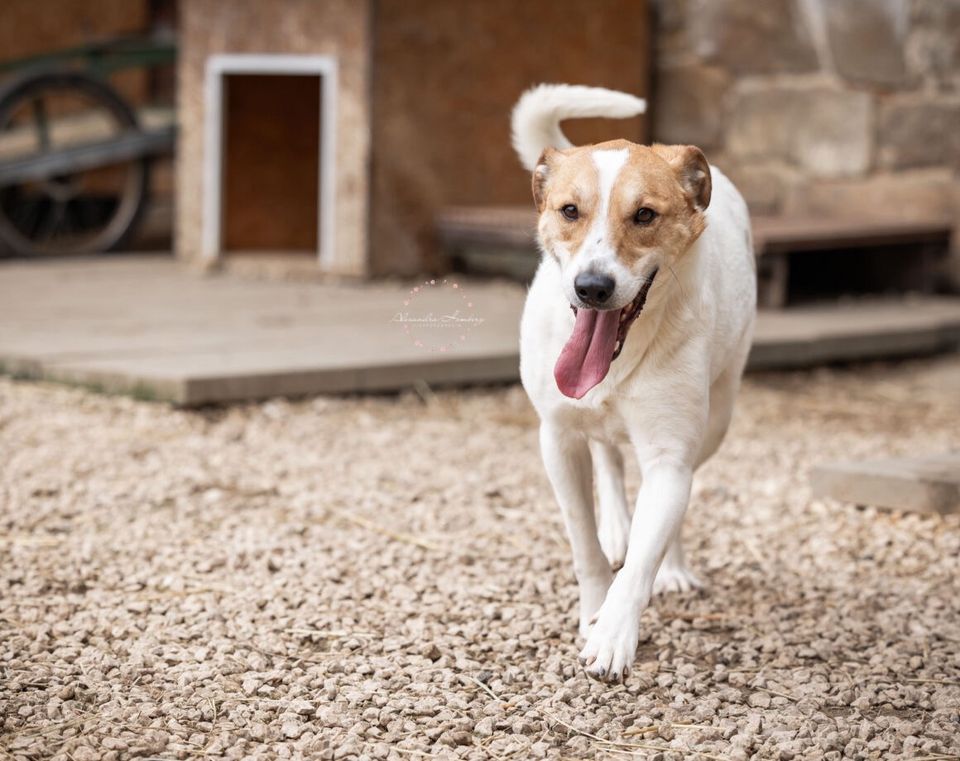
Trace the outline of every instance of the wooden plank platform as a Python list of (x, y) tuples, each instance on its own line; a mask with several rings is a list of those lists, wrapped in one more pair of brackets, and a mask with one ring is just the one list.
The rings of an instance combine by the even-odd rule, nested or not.
[[(83, 385), (102, 390), (193, 405), (290, 395), (398, 390), (419, 385), (455, 385), (518, 380), (519, 322), (526, 289), (514, 282), (459, 279), (482, 323), (473, 330), (464, 344), (445, 354), (426, 351), (409, 340), (394, 322), (411, 286), (395, 282), (361, 283), (283, 282), (191, 273), (168, 257), (125, 257), (0, 263), (0, 372)], [(960, 346), (960, 298), (928, 298), (760, 312), (750, 367), (757, 369), (800, 367), (825, 362), (918, 354)], [(438, 314), (455, 312), (459, 304), (452, 290), (431, 305)]]
[(915, 458), (835, 463), (818, 466), (810, 475), (814, 494), (862, 505), (909, 511), (944, 514), (960, 511), (960, 452)]
[(526, 289), (515, 283), (458, 278), (458, 289), (442, 288), (416, 302), (415, 319), (431, 312), (441, 317), (463, 309), (461, 294), (469, 294), (472, 315), (482, 319), (452, 351), (440, 352), (416, 345), (394, 318), (405, 310), (411, 285), (398, 282), (359, 283), (259, 280), (217, 274), (202, 277), (165, 256), (118, 256), (80, 259), (0, 263), (0, 372), (22, 377), (53, 380), (113, 392), (189, 405), (307, 394), (388, 391), (415, 387), (423, 383), (433, 386), (517, 380), (518, 370), (518, 323)]

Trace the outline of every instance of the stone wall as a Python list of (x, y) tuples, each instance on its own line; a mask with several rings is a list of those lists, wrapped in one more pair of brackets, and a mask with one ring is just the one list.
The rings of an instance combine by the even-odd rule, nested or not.
[(658, 141), (696, 144), (737, 183), (755, 213), (852, 215), (902, 219), (934, 217), (958, 218), (960, 207), (960, 0), (659, 0), (657, 6), (653, 137)]

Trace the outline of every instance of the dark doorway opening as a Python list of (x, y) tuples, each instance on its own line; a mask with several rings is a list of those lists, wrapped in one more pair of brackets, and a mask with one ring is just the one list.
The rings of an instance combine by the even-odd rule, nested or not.
[(224, 76), (223, 135), (223, 198), (222, 247), (225, 252), (300, 252), (317, 255), (319, 236), (321, 89), (320, 75), (237, 74)]

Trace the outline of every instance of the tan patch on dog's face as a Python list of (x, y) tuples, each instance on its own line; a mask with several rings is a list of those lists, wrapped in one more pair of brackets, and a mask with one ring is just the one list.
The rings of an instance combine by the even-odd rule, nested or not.
[[(617, 294), (610, 307), (617, 307), (633, 298), (646, 276), (663, 263), (669, 264), (688, 250), (705, 228), (704, 212), (710, 197), (710, 169), (701, 151), (691, 146), (642, 146), (623, 140), (560, 151), (547, 149), (533, 175), (534, 196), (540, 215), (538, 228), (544, 248), (559, 260), (570, 282), (583, 270), (600, 271), (617, 279)], [(648, 212), (637, 213), (644, 208), (654, 213), (647, 221)]]

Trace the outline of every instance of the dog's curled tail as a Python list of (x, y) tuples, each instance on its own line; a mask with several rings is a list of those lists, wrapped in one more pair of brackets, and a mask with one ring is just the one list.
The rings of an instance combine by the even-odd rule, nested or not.
[(541, 84), (526, 91), (514, 107), (511, 120), (512, 143), (524, 167), (533, 171), (543, 150), (548, 147), (567, 148), (573, 146), (560, 129), (560, 122), (566, 119), (590, 117), (627, 118), (646, 112), (646, 103), (644, 99), (625, 93), (598, 87), (557, 84)]

